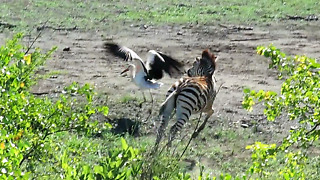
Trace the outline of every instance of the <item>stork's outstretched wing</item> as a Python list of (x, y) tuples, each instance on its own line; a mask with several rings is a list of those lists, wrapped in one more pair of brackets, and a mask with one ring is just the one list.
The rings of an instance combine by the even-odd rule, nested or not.
[(138, 59), (142, 61), (142, 59), (132, 50), (127, 47), (123, 46), (113, 43), (106, 43), (105, 42), (104, 47), (107, 52), (113, 53), (112, 54), (125, 60), (126, 61), (131, 60)]
[(179, 62), (171, 57), (160, 52), (158, 52), (154, 50), (150, 50), (148, 53), (147, 64), (148, 73), (151, 79), (161, 79), (163, 76), (163, 71), (167, 73), (170, 77), (178, 77), (184, 74), (184, 71), (183, 64)]
[(147, 74), (148, 72), (142, 59), (132, 50), (127, 47), (114, 43), (105, 43), (104, 46), (105, 50), (110, 53), (125, 60), (126, 61), (134, 61), (134, 64), (137, 72), (140, 72), (140, 68), (142, 70), (141, 73), (143, 73), (146, 78), (149, 79)]
[(163, 72), (167, 73), (170, 77), (174, 77), (175, 78), (180, 76), (185, 73), (183, 66), (184, 65), (171, 57), (160, 52), (158, 52), (154, 50), (149, 50), (147, 60), (145, 65), (142, 59), (132, 50), (124, 46), (114, 43), (106, 43), (105, 42), (104, 47), (106, 50), (108, 52), (127, 61), (130, 60), (134, 60), (136, 68), (137, 68), (141, 67), (146, 74), (146, 79), (161, 79), (163, 76)]

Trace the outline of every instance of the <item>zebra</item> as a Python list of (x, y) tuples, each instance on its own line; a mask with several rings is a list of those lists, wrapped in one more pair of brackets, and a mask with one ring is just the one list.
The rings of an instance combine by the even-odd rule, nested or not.
[(212, 106), (215, 99), (217, 93), (216, 88), (216, 83), (214, 78), (214, 74), (216, 66), (216, 56), (207, 49), (202, 52), (201, 58), (196, 58), (195, 62), (194, 62), (192, 67), (187, 71), (188, 77), (181, 78), (181, 79), (171, 86), (166, 95), (166, 100), (162, 104), (159, 113), (161, 123), (157, 131), (157, 137), (156, 142), (155, 149), (157, 149), (166, 128), (174, 110), (176, 115), (176, 123), (172, 126), (170, 130), (168, 142), (168, 146), (171, 146), (171, 143), (174, 139), (177, 132), (181, 130), (183, 126), (189, 119), (191, 115), (197, 113), (202, 112), (206, 113), (206, 117), (203, 123), (200, 127), (197, 132), (198, 133), (203, 129), (208, 119), (210, 118), (214, 111)]

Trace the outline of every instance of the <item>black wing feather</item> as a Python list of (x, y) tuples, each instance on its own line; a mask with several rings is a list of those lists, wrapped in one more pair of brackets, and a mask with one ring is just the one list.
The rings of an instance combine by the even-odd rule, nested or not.
[(165, 62), (162, 61), (159, 56), (155, 55), (154, 58), (154, 59), (153, 63), (150, 63), (149, 66), (150, 68), (148, 72), (149, 77), (147, 78), (151, 79), (155, 79), (157, 80), (162, 78), (163, 76), (163, 71), (166, 67)]
[(123, 47), (117, 44), (113, 43), (106, 42), (108, 43), (104, 43), (104, 49), (109, 53), (113, 54), (113, 55), (121, 58), (125, 60), (126, 61), (128, 61), (131, 57), (130, 58), (130, 53), (127, 52), (122, 50)]
[(170, 75), (170, 77), (174, 77), (181, 76), (183, 73), (184, 75), (185, 70), (184, 69), (184, 65), (180, 62), (176, 60), (171, 57), (164, 54), (160, 52), (156, 52), (158, 53), (162, 56), (165, 61), (165, 67), (164, 71)]
[(155, 79), (159, 79), (163, 77), (163, 71), (165, 71), (170, 77), (175, 78), (180, 76), (184, 74), (184, 65), (178, 61), (169, 56), (164, 54), (160, 52), (156, 52), (162, 57), (162, 60), (159, 56), (155, 55), (154, 60), (152, 64), (150, 62), (149, 66), (151, 67), (149, 71), (149, 75)]

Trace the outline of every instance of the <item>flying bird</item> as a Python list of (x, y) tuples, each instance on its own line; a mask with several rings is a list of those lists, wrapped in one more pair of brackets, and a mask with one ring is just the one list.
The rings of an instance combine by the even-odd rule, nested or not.
[[(171, 78), (176, 78), (180, 76), (185, 73), (183, 66), (184, 65), (173, 58), (158, 51), (153, 50), (149, 50), (147, 54), (147, 60), (144, 62), (141, 57), (140, 57), (132, 50), (127, 47), (114, 43), (105, 43), (104, 48), (110, 53), (117, 57), (119, 57), (126, 61), (130, 61), (134, 62), (129, 65), (121, 74), (122, 74), (128, 71), (131, 73), (130, 76), (132, 80), (139, 88), (139, 89), (143, 90), (148, 89), (150, 93), (152, 101), (153, 103), (152, 93), (151, 95), (150, 89), (156, 89), (160, 88), (163, 83), (155, 81), (161, 79), (166, 72)], [(144, 101), (146, 101), (145, 95), (142, 91)]]

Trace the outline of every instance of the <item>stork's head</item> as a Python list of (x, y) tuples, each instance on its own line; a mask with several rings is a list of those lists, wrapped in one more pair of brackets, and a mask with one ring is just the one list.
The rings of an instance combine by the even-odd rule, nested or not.
[(127, 68), (120, 73), (121, 75), (129, 71), (132, 72), (134, 71), (135, 66), (132, 64), (130, 64)]

